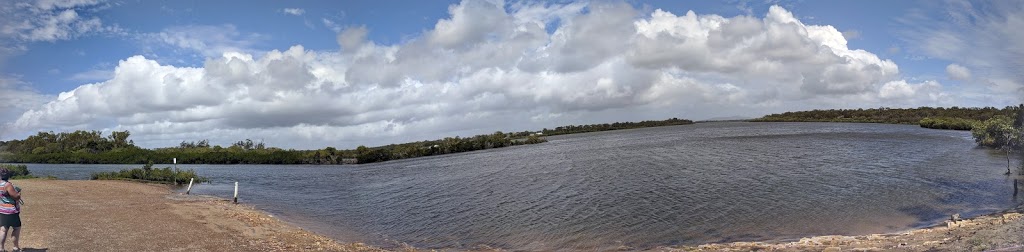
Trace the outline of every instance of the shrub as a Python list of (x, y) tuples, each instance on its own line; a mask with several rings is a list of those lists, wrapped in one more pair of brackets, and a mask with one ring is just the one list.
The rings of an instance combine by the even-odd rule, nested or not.
[(920, 126), (925, 128), (940, 129), (963, 130), (971, 130), (980, 122), (975, 120), (959, 118), (943, 117), (929, 117), (921, 120), (919, 123)]
[(1018, 129), (1014, 128), (1012, 125), (1014, 119), (1003, 116), (995, 116), (995, 117), (977, 124), (972, 131), (972, 134), (979, 145), (988, 147), (999, 148), (1012, 148), (1017, 147), (1019, 134)]
[(26, 165), (1, 164), (0, 163), (0, 167), (5, 168), (13, 173), (11, 177), (13, 179), (18, 179), (35, 178), (35, 176), (32, 176)]
[(163, 168), (152, 168), (152, 164), (148, 164), (142, 168), (126, 169), (114, 172), (107, 172), (91, 173), (91, 180), (128, 180), (152, 182), (172, 184), (183, 184), (194, 178), (196, 183), (209, 182), (208, 178), (199, 176), (191, 169), (185, 170), (177, 169), (173, 169), (169, 167)]

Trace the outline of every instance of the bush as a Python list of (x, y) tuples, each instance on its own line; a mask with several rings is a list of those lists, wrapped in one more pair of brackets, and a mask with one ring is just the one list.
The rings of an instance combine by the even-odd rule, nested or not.
[(1009, 117), (1001, 116), (996, 116), (980, 123), (972, 130), (972, 134), (979, 145), (994, 148), (1019, 148), (1018, 138), (1020, 133), (1018, 129), (1012, 126), (1014, 119)]
[(142, 168), (126, 169), (114, 172), (107, 172), (91, 173), (91, 180), (129, 180), (161, 183), (174, 184), (180, 184), (187, 183), (190, 179), (194, 178), (196, 183), (209, 182), (206, 177), (198, 176), (192, 169), (184, 170), (167, 167), (162, 169), (158, 168), (154, 169), (151, 163), (146, 165)]
[(543, 138), (541, 138), (535, 135), (530, 135), (525, 141), (524, 143), (527, 144), (535, 144), (547, 142), (547, 140)]
[(32, 176), (26, 165), (1, 164), (0, 163), (0, 167), (5, 168), (13, 173), (10, 179), (18, 179), (35, 178), (35, 176)]
[(944, 117), (930, 117), (922, 119), (919, 123), (920, 127), (926, 128), (937, 129), (964, 130), (971, 130), (980, 122), (975, 120), (969, 119), (958, 118)]

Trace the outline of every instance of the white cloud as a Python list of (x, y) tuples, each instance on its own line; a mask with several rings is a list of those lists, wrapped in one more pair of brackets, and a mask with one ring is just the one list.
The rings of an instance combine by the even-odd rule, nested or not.
[(337, 33), (341, 32), (343, 29), (343, 27), (335, 22), (326, 18), (322, 18), (321, 20), (325, 27)]
[(104, 25), (100, 18), (96, 17), (93, 12), (103, 7), (102, 1), (94, 0), (44, 0), (35, 2), (17, 1), (5, 1), (0, 4), (0, 65), (12, 57), (28, 50), (28, 44), (36, 42), (53, 42), (72, 39), (97, 33), (120, 34), (125, 32), (116, 25)]
[(50, 97), (45, 96), (30, 88), (26, 84), (15, 78), (7, 76), (0, 76), (0, 139), (5, 139), (13, 136), (11, 134), (12, 124), (24, 111), (41, 106), (49, 101)]
[(914, 97), (917, 92), (926, 87), (939, 87), (936, 83), (932, 82), (919, 84), (910, 84), (903, 80), (898, 81), (893, 81), (885, 83), (879, 90), (879, 97), (886, 99), (902, 99), (907, 98)]
[(946, 73), (950, 79), (959, 80), (969, 80), (971, 77), (971, 73), (969, 69), (965, 67), (961, 66), (957, 64), (951, 64), (946, 67)]
[(366, 41), (368, 30), (365, 26), (360, 26), (358, 27), (353, 27), (346, 29), (340, 32), (337, 36), (337, 42), (345, 52), (358, 50)]
[(300, 16), (304, 14), (305, 12), (305, 10), (300, 8), (284, 8), (282, 11), (287, 14), (291, 15)]
[(105, 27), (98, 17), (82, 16), (79, 11), (94, 7), (101, 2), (97, 1), (48, 1), (38, 1), (35, 5), (22, 2), (3, 4), (0, 8), (0, 13), (4, 13), (0, 19), (0, 38), (24, 42), (68, 40), (83, 35), (98, 32), (114, 32), (120, 29), (116, 27)]
[(861, 50), (848, 50), (844, 36), (831, 26), (804, 25), (790, 13), (780, 7), (774, 6), (763, 20), (743, 15), (729, 19), (714, 15), (698, 16), (692, 11), (681, 17), (657, 9), (650, 19), (637, 21), (638, 35), (635, 39), (635, 45), (628, 49), (626, 56), (636, 65), (657, 69), (668, 67), (677, 67), (688, 71), (719, 75), (741, 76), (748, 80), (758, 80), (771, 86), (751, 87), (760, 89), (769, 88), (791, 97), (795, 96), (824, 94), (839, 95), (854, 95), (868, 92), (879, 84), (897, 78), (899, 71), (897, 65), (889, 60), (882, 60), (874, 54)]
[(428, 39), (432, 42), (446, 48), (450, 48), (479, 42), (487, 38), (487, 36), (503, 32), (504, 31), (494, 29), (504, 29), (508, 27), (504, 25), (511, 17), (506, 14), (501, 3), (490, 2), (486, 1), (466, 1), (458, 5), (453, 5), (449, 7), (449, 13), (452, 17), (448, 19), (439, 20), (436, 24), (434, 30), (428, 35)]
[(679, 117), (699, 119), (723, 115), (757, 116), (766, 112), (813, 107), (875, 107), (880, 101), (912, 105), (940, 103), (949, 99), (937, 82), (908, 83), (900, 78), (897, 64), (866, 51), (848, 48), (843, 34), (831, 26), (805, 25), (782, 7), (771, 7), (766, 17), (701, 15), (691, 12), (679, 15), (658, 9), (648, 14), (622, 3), (514, 4), (468, 1), (449, 7), (450, 17), (438, 21), (433, 29), (399, 44), (381, 45), (367, 39), (368, 27), (338, 28), (339, 51), (310, 51), (299, 45), (284, 51), (253, 52), (248, 44), (235, 44), (243, 35), (230, 26), (196, 27), (167, 31), (156, 37), (165, 43), (200, 52), (210, 57), (199, 67), (175, 67), (139, 55), (120, 61), (111, 78), (60, 94), (58, 98), (25, 113), (14, 124), (20, 129), (83, 127), (132, 131), (138, 144), (166, 147), (188, 139), (208, 139), (225, 144), (245, 138), (263, 138), (275, 146), (310, 148), (326, 146), (350, 147), (360, 144), (372, 145), (505, 130), (523, 130), (577, 123)]
[[(241, 32), (234, 25), (228, 24), (223, 25), (194, 25), (169, 27), (160, 32), (140, 35), (140, 40), (149, 46), (167, 46), (173, 48), (185, 50), (177, 53), (186, 54), (195, 53), (201, 57), (216, 57), (226, 52), (238, 52), (255, 53), (253, 47), (265, 40), (265, 37), (259, 34)], [(154, 51), (151, 47), (147, 51)]]
[(37, 0), (35, 6), (35, 7), (41, 10), (64, 9), (70, 8), (74, 8), (80, 6), (91, 6), (99, 4), (102, 1), (96, 0)]

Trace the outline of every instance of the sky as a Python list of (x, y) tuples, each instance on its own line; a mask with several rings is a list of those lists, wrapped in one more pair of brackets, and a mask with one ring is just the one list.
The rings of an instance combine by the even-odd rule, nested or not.
[(205, 140), (224, 146), (248, 138), (271, 146), (296, 149), (349, 148), (481, 134), (530, 130), (568, 125), (679, 118), (698, 120), (761, 116), (766, 114), (809, 109), (942, 106), (1001, 107), (1023, 103), (1024, 99), (1024, 1), (491, 1), (268, 1), (0, 0), (0, 140), (22, 139), (41, 131), (130, 131), (136, 144), (148, 148), (176, 146), (183, 141)]

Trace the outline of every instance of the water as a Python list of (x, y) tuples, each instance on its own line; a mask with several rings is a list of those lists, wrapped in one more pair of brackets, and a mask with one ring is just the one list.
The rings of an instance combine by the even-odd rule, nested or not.
[[(404, 243), (423, 248), (472, 248), (480, 245), (529, 250), (574, 249), (607, 249), (625, 245), (636, 248), (714, 242), (791, 239), (814, 235), (847, 235), (894, 232), (937, 224), (955, 212), (969, 217), (1010, 208), (1021, 202), (1013, 194), (1011, 181), (1004, 174), (1006, 162), (1001, 153), (976, 148), (968, 132), (925, 129), (903, 125), (822, 123), (706, 123), (691, 125), (593, 133), (551, 137), (549, 143), (364, 165), (336, 166), (265, 165), (179, 165), (210, 177), (214, 183), (196, 186), (193, 192), (230, 198), (234, 181), (240, 181), (240, 200), (299, 225), (343, 241), (360, 241), (387, 247)], [(116, 170), (126, 166), (96, 165), (55, 165), (31, 164), (30, 168), (36, 175), (51, 175), (67, 179), (87, 179), (89, 172)]]

